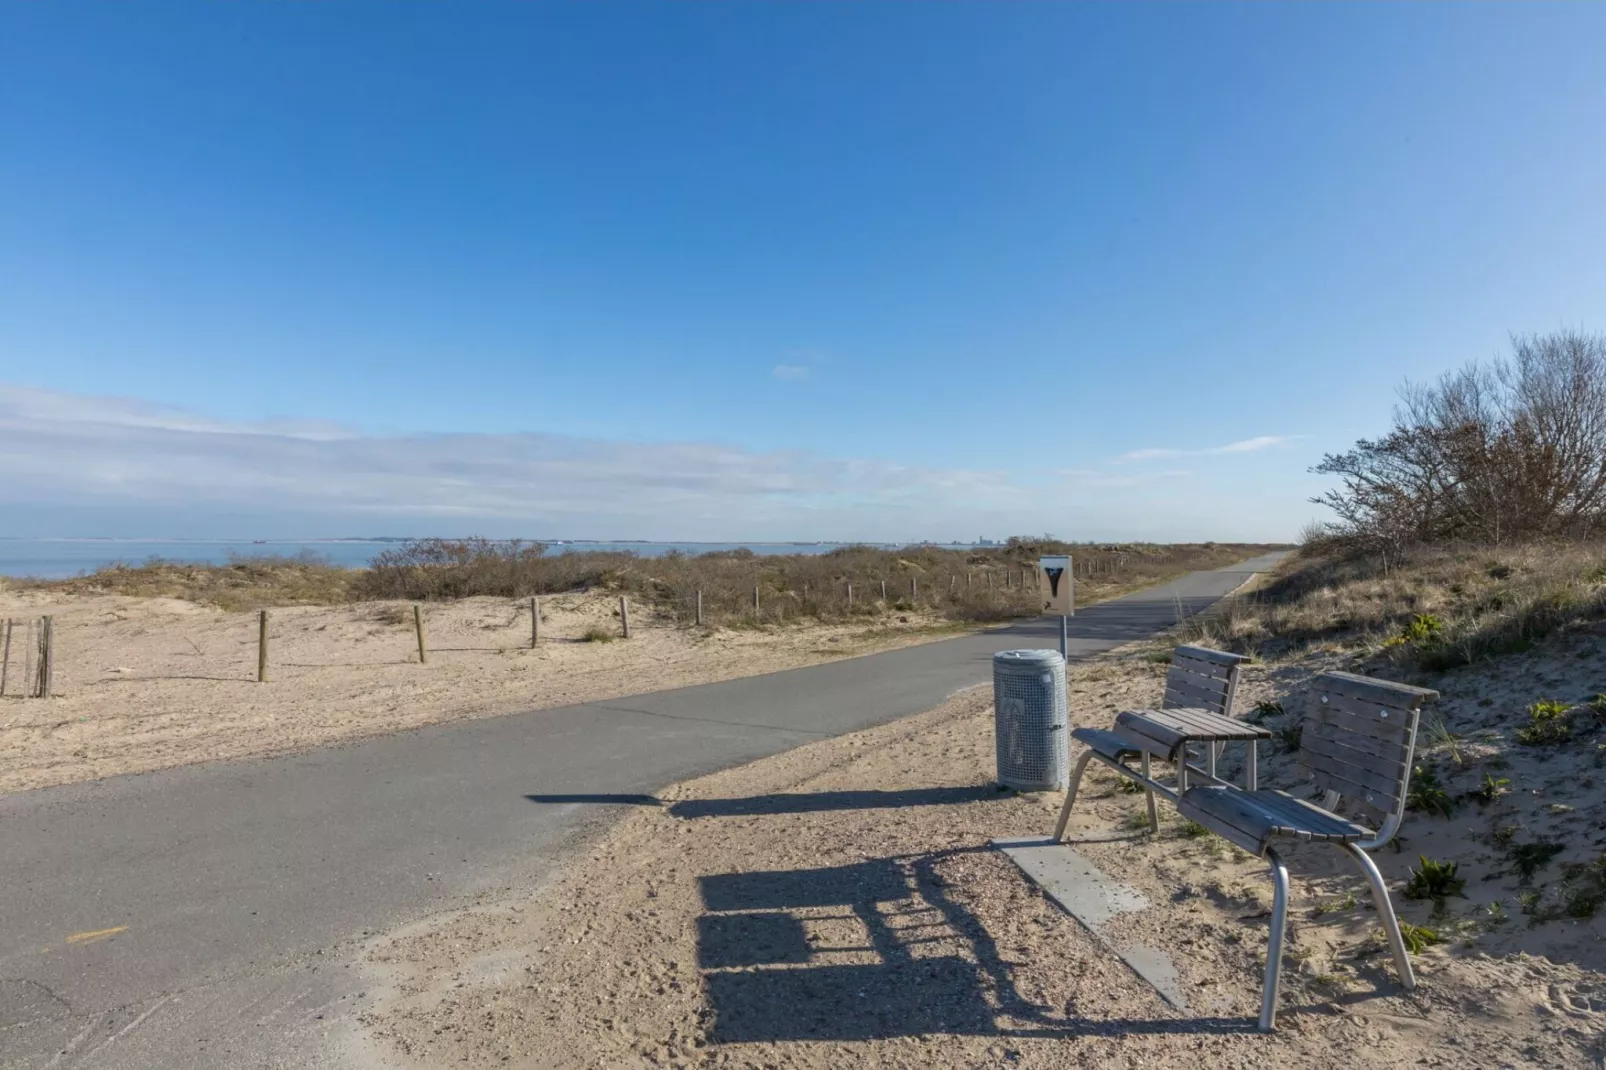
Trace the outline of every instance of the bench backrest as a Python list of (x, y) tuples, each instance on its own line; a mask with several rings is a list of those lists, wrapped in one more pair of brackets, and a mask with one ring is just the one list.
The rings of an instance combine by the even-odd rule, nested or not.
[(1203, 708), (1230, 718), (1239, 677), (1240, 664), (1248, 659), (1244, 656), (1197, 646), (1177, 646), (1173, 652), (1162, 704), (1163, 709)]
[(1391, 837), (1403, 815), (1421, 707), (1440, 696), (1433, 690), (1337, 671), (1320, 674), (1313, 683), (1300, 740), (1300, 762), (1310, 770), (1318, 787), (1331, 794), (1352, 798), (1390, 819), (1380, 836), (1382, 843)]

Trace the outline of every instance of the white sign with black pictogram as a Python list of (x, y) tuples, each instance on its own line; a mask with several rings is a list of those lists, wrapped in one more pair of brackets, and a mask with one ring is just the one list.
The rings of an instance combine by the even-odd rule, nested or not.
[(1069, 615), (1074, 612), (1074, 579), (1071, 568), (1071, 558), (1067, 556), (1044, 556), (1038, 560), (1038, 575), (1043, 613)]

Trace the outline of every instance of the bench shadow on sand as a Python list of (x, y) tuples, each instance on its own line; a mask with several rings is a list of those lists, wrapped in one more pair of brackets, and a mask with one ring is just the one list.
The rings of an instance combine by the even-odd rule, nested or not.
[[(1016, 988), (1010, 967), (979, 920), (949, 894), (934, 867), (944, 859), (977, 847), (807, 870), (709, 875), (698, 879), (705, 912), (697, 920), (698, 960), (712, 1013), (711, 1040), (721, 1043), (780, 1041), (855, 1041), (936, 1034), (1012, 1037), (1071, 1037), (1084, 1035), (1253, 1033), (1255, 1022), (1242, 1018), (1079, 1018), (1029, 1000)], [(808, 931), (823, 921), (840, 933), (844, 925), (866, 934), (864, 940), (828, 946)], [(830, 961), (845, 956), (864, 961)]]

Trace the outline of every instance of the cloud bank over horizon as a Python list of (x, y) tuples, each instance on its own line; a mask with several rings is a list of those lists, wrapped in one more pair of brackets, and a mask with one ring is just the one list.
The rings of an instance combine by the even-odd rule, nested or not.
[(0, 386), (0, 535), (108, 534), (207, 537), (223, 535), (431, 534), (726, 541), (772, 539), (903, 541), (1047, 531), (1074, 538), (1270, 538), (1282, 535), (1188, 513), (1185, 504), (1120, 498), (1185, 483), (1187, 470), (1112, 473), (1096, 467), (1003, 470), (935, 467), (789, 451), (763, 452), (708, 442), (631, 442), (540, 433), (369, 434), (331, 424), (295, 421), (231, 422), (147, 402)]

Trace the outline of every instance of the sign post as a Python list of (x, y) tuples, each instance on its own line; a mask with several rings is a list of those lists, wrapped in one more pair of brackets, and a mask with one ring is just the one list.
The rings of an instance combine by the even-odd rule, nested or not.
[(1044, 614), (1058, 612), (1061, 617), (1061, 632), (1060, 651), (1063, 656), (1068, 656), (1068, 617), (1074, 614), (1074, 578), (1071, 557), (1064, 555), (1041, 557), (1038, 562), (1038, 583)]

